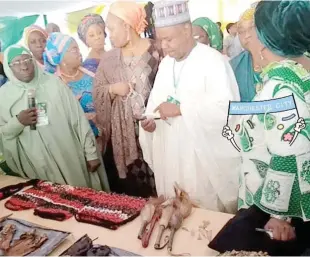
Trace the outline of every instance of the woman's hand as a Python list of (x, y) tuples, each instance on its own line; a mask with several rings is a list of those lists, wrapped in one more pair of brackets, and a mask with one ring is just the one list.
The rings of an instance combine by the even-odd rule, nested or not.
[(290, 241), (296, 239), (295, 229), (293, 228), (289, 222), (274, 218), (271, 218), (265, 226), (264, 228), (273, 232), (273, 237), (275, 240), (282, 241)]
[(118, 95), (123, 97), (128, 95), (130, 92), (130, 87), (128, 83), (120, 82), (121, 83), (117, 83), (111, 86), (111, 93), (115, 95)]
[(89, 172), (92, 173), (96, 172), (99, 167), (100, 167), (101, 163), (99, 159), (94, 160), (88, 161), (87, 162), (87, 167)]

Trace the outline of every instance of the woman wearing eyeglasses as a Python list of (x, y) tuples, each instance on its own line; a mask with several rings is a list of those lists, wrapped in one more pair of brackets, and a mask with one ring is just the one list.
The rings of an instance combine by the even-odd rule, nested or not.
[(50, 73), (55, 74), (69, 87), (80, 104), (88, 120), (97, 141), (100, 152), (104, 151), (103, 150), (100, 144), (101, 140), (101, 134), (95, 123), (96, 117), (92, 94), (93, 88), (94, 73), (91, 72), (82, 67), (82, 56), (78, 45), (74, 38), (64, 34), (56, 32), (51, 34), (50, 35), (47, 41), (45, 51), (43, 55), (44, 60), (45, 70)]

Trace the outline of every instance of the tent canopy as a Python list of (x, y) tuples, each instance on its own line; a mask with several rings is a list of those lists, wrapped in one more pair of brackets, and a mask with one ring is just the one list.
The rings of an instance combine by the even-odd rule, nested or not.
[[(56, 12), (67, 13), (76, 11), (99, 5), (106, 5), (115, 2), (112, 0), (99, 0), (77, 1), (73, 1), (53, 0), (55, 1), (47, 0), (28, 1), (26, 0), (22, 1), (8, 0), (4, 1), (0, 0), (0, 17), (5, 16), (24, 16), (38, 14), (48, 14), (52, 12)], [(146, 1), (141, 1), (137, 0), (136, 2), (148, 2)]]

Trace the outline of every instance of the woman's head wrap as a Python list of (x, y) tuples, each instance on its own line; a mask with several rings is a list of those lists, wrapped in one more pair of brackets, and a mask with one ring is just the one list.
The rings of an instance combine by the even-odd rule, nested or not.
[(217, 49), (218, 51), (222, 51), (223, 49), (223, 40), (221, 35), (219, 26), (208, 18), (203, 17), (196, 19), (193, 23), (193, 25), (201, 27), (207, 34), (209, 38), (211, 47)]
[(140, 34), (144, 32), (147, 26), (146, 15), (145, 9), (140, 5), (132, 1), (120, 1), (114, 3), (110, 6), (109, 13), (110, 13), (116, 16), (132, 27), (137, 33), (138, 34)]
[(47, 41), (45, 50), (43, 54), (43, 55), (45, 70), (50, 73), (54, 73), (57, 71), (57, 67), (62, 61), (70, 45), (74, 40), (73, 38), (67, 35), (57, 32), (51, 34), (50, 35)]
[(238, 23), (245, 21), (254, 21), (255, 9), (255, 7), (252, 7), (248, 9), (241, 15)]
[(283, 57), (297, 57), (301, 56), (310, 49), (310, 20), (309, 16), (310, 12), (310, 1), (290, 1), (286, 0), (278, 1), (265, 1), (265, 0), (258, 3), (255, 14), (255, 23), (259, 40), (273, 53)]
[(13, 60), (15, 58), (21, 55), (26, 54), (27, 54), (31, 56), (31, 54), (27, 49), (22, 46), (16, 45), (17, 46), (10, 47), (7, 53), (7, 61), (9, 65)]
[(25, 42), (26, 46), (29, 46), (28, 42), (30, 34), (33, 32), (37, 32), (41, 33), (44, 37), (46, 40), (48, 37), (48, 33), (44, 29), (39, 26), (36, 25), (32, 25), (32, 26), (26, 28), (25, 31)]
[(34, 68), (35, 72), (35, 75), (32, 81), (27, 83), (26, 82), (22, 82), (15, 77), (14, 73), (10, 67), (10, 64), (15, 57), (25, 54), (31, 56), (31, 52), (29, 50), (22, 46), (18, 45), (13, 45), (9, 47), (4, 51), (4, 57), (3, 64), (4, 72), (8, 79), (8, 83), (13, 83), (14, 85), (18, 85), (25, 88), (33, 87), (37, 87), (39, 85), (40, 77), (42, 76), (43, 72), (38, 68), (37, 63), (38, 62), (33, 61)]
[(87, 32), (90, 26), (94, 24), (97, 24), (102, 27), (104, 34), (105, 32), (105, 23), (103, 19), (100, 15), (96, 14), (89, 14), (85, 16), (84, 16), (81, 21), (78, 27), (78, 35), (81, 41), (82, 40), (86, 45), (86, 40)]

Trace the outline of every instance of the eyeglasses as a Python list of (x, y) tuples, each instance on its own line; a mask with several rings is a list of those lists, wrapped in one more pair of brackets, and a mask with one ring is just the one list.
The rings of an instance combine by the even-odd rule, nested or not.
[(32, 63), (33, 63), (33, 58), (29, 58), (24, 60), (14, 62), (9, 64), (10, 67), (15, 67), (13, 68), (18, 67), (20, 68), (23, 64), (24, 64), (28, 65)]
[(74, 54), (80, 53), (80, 52), (79, 48), (73, 48), (69, 50), (66, 51), (70, 53), (76, 53)]

